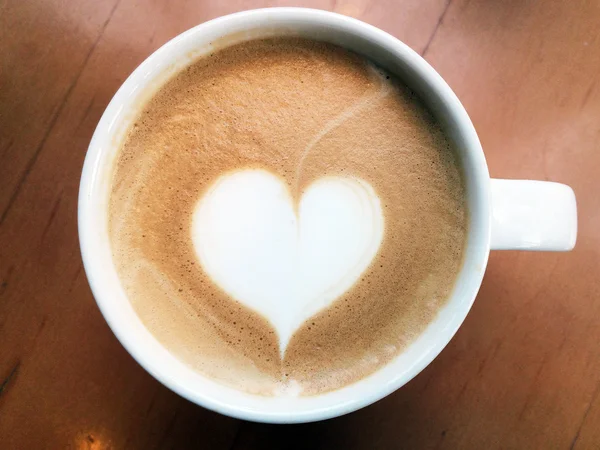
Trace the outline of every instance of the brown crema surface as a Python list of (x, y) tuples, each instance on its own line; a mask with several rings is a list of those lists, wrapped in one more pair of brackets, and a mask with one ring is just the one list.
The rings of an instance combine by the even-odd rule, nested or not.
[[(301, 387), (302, 395), (313, 395), (337, 389), (371, 374), (394, 358), (432, 321), (449, 296), (462, 263), (468, 222), (464, 185), (457, 158), (439, 124), (408, 88), (358, 55), (329, 44), (295, 38), (278, 38), (241, 43), (200, 59), (168, 81), (142, 109), (123, 144), (115, 168), (109, 208), (111, 246), (120, 279), (137, 314), (156, 338), (178, 358), (211, 379), (251, 393), (275, 396), (291, 384)], [(223, 173), (248, 168), (261, 168), (281, 176), (297, 201), (308, 184), (325, 175), (356, 176), (372, 184), (381, 201), (386, 226), (380, 250), (361, 279), (353, 287), (297, 330), (288, 345), (284, 358), (280, 358), (278, 339), (268, 320), (228, 296), (202, 271), (191, 240), (191, 219), (197, 201)]]

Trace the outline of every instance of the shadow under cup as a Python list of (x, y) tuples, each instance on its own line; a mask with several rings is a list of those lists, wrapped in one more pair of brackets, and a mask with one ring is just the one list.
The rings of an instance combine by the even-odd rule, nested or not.
[[(354, 19), (328, 12), (297, 8), (274, 8), (243, 12), (204, 23), (178, 36), (159, 49), (139, 66), (116, 93), (100, 120), (89, 147), (82, 175), (79, 198), (79, 235), (85, 270), (96, 301), (111, 329), (130, 354), (152, 375), (166, 386), (194, 403), (224, 414), (248, 420), (277, 423), (305, 422), (325, 419), (345, 414), (377, 401), (405, 384), (427, 366), (448, 343), (468, 313), (482, 281), (490, 248), (490, 180), (480, 143), (468, 115), (453, 92), (432, 67), (407, 46), (383, 31)], [(311, 397), (264, 397), (248, 394), (217, 383), (192, 370), (169, 353), (144, 326), (131, 306), (121, 285), (112, 258), (108, 233), (108, 204), (113, 166), (122, 140), (143, 102), (153, 95), (169, 77), (202, 55), (243, 41), (273, 36), (296, 36), (332, 43), (361, 54), (401, 79), (418, 94), (445, 129), (456, 149), (464, 172), (469, 218), (469, 230), (463, 265), (450, 298), (437, 317), (408, 348), (380, 370), (357, 382), (334, 391)]]

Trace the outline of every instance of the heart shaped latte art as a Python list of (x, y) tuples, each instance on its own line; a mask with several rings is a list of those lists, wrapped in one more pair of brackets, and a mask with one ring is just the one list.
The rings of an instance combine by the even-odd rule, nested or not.
[(270, 321), (279, 336), (282, 356), (292, 335), (304, 321), (328, 306), (350, 288), (367, 268), (376, 254), (383, 238), (384, 221), (379, 199), (371, 186), (363, 180), (347, 177), (324, 177), (314, 182), (306, 189), (297, 206), (283, 180), (266, 170), (243, 170), (221, 176), (196, 205), (192, 223), (192, 239), (202, 267), (215, 283), (237, 301), (258, 312)]

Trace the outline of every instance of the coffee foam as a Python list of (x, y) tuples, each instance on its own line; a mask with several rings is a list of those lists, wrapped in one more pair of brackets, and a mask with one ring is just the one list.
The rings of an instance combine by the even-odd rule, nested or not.
[[(109, 211), (111, 243), (118, 272), (133, 307), (149, 330), (175, 355), (200, 372), (216, 380), (251, 393), (267, 395), (299, 394), (308, 395), (329, 391), (361, 379), (387, 363), (419, 335), (445, 303), (461, 265), (466, 236), (467, 221), (464, 187), (456, 157), (437, 122), (402, 83), (377, 69), (357, 55), (335, 46), (301, 39), (273, 39), (240, 44), (201, 59), (174, 77), (146, 104), (123, 145), (116, 166)], [(371, 207), (377, 199), (384, 226), (380, 244), (366, 270), (324, 309), (315, 308), (308, 319), (287, 329), (295, 328), (283, 353), (277, 331), (267, 318), (236, 299), (209, 266), (223, 274), (227, 267), (202, 263), (195, 247), (197, 228), (194, 218), (203, 199), (210, 199), (212, 190), (226, 174), (256, 173), (277, 179), (292, 205), (300, 205), (314, 187), (331, 180), (361, 180), (377, 195), (368, 197)]]
[(192, 239), (202, 267), (207, 274), (233, 298), (267, 318), (277, 332), (282, 358), (292, 333), (306, 320), (323, 309), (351, 287), (369, 265), (377, 252), (383, 237), (383, 218), (378, 197), (369, 184), (355, 178), (327, 177), (318, 179), (308, 187), (296, 206), (284, 181), (264, 170), (245, 170), (221, 176), (199, 202), (194, 213), (192, 225)]

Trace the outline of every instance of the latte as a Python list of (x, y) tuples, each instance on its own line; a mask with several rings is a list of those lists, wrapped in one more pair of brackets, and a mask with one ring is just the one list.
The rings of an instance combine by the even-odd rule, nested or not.
[(109, 230), (114, 261), (125, 292), (144, 325), (172, 354), (210, 379), (250, 393), (264, 395), (313, 395), (334, 390), (364, 378), (393, 359), (422, 332), (448, 300), (462, 263), (468, 224), (464, 183), (458, 158), (437, 120), (402, 82), (356, 54), (330, 44), (295, 38), (275, 38), (238, 44), (199, 59), (166, 82), (142, 108), (122, 144), (115, 165), (109, 205)]

